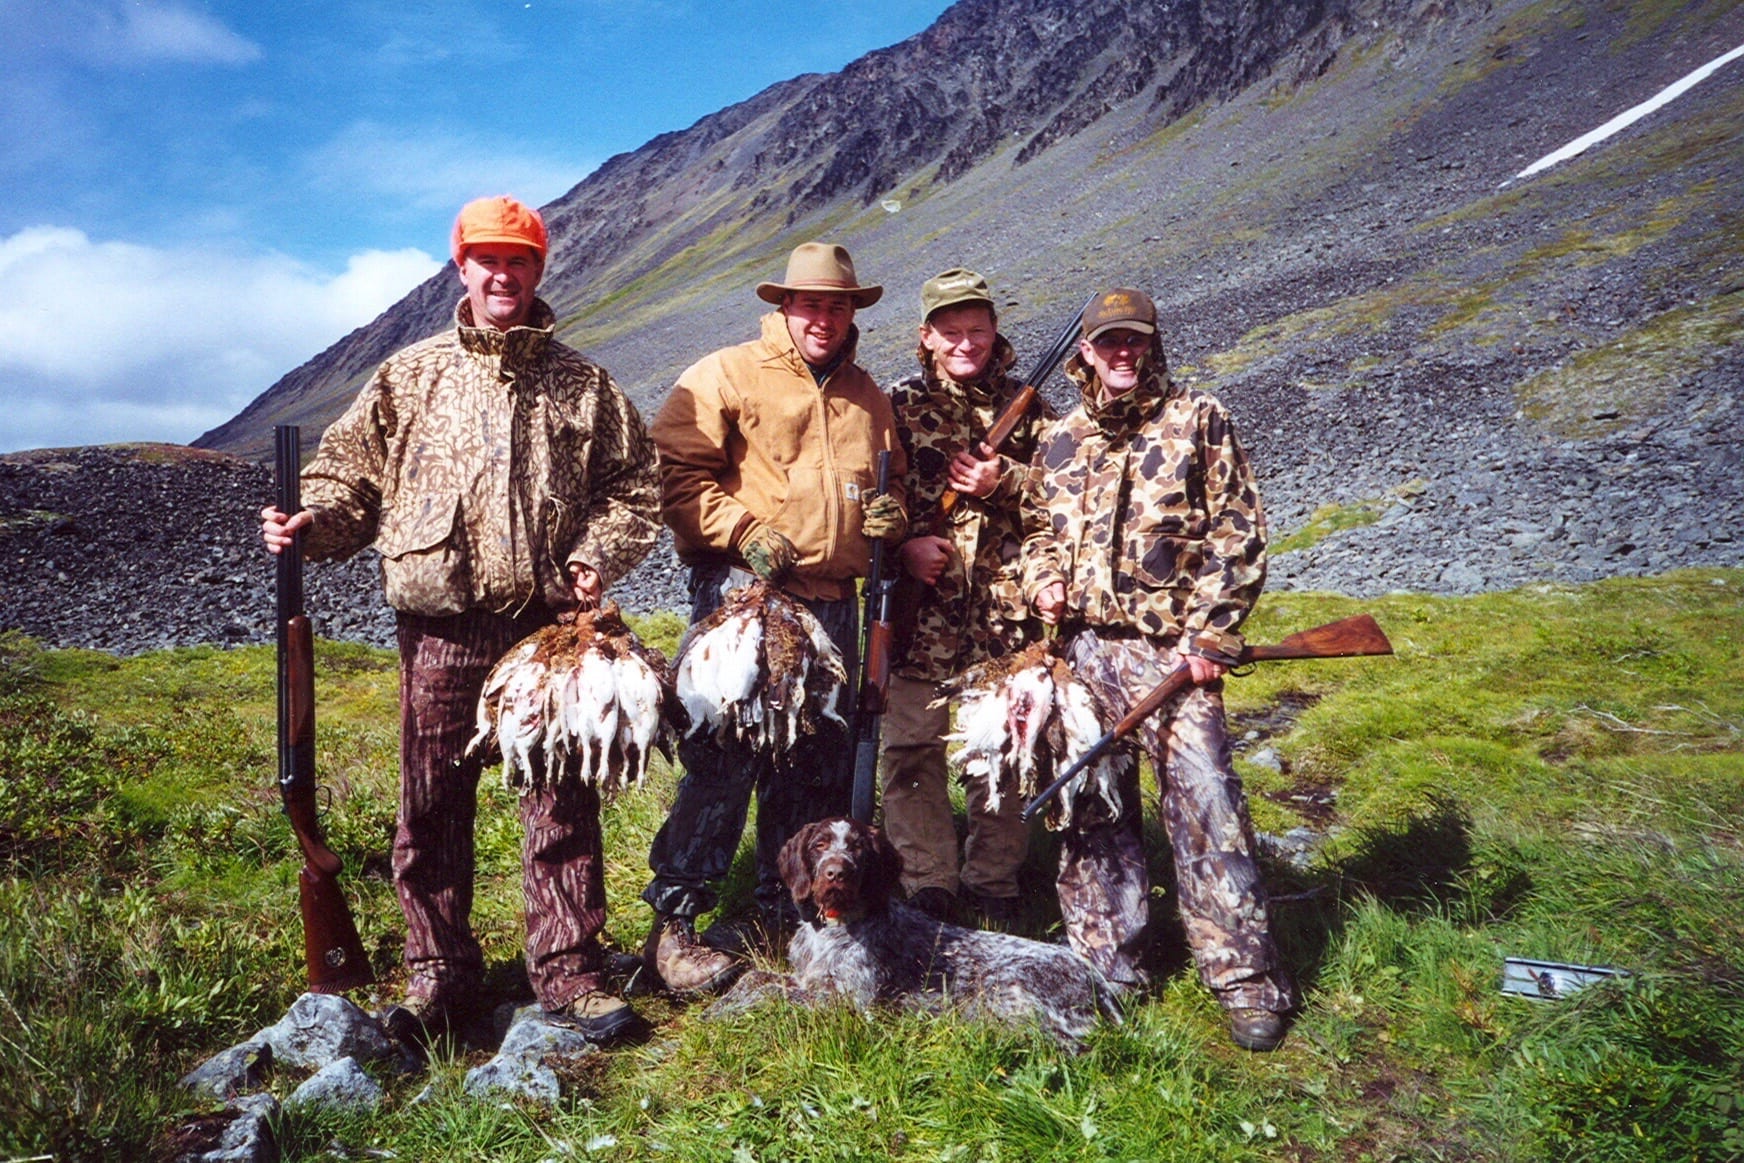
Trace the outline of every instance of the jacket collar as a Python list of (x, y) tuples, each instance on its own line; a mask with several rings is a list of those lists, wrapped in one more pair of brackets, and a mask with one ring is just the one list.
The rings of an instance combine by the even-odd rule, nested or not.
[(456, 306), (454, 317), (460, 343), (469, 352), (483, 357), (500, 359), (499, 378), (506, 381), (543, 358), (554, 336), (556, 321), (554, 312), (544, 300), (535, 298), (526, 322), (504, 331), (473, 325), (470, 301), (463, 297)]
[[(808, 365), (798, 350), (788, 329), (785, 315), (778, 310), (764, 314), (761, 319), (761, 342), (769, 351), (769, 359), (808, 379), (815, 379)], [(857, 325), (852, 325), (848, 336), (840, 352), (832, 375), (855, 362), (859, 330)]]
[(939, 371), (930, 351), (922, 344), (917, 347), (917, 357), (921, 365), (923, 378), (929, 390), (953, 389), (965, 397), (971, 404), (980, 405), (1000, 403), (999, 393), (1016, 361), (1016, 353), (1009, 341), (1001, 334), (996, 336), (994, 347), (981, 376), (969, 383), (959, 383)]
[(1082, 406), (1087, 417), (1107, 434), (1116, 435), (1132, 431), (1149, 421), (1166, 401), (1182, 389), (1168, 378), (1160, 341), (1153, 341), (1151, 357), (1138, 385), (1132, 391), (1108, 400), (1103, 400), (1100, 381), (1080, 353), (1074, 353), (1064, 367), (1064, 375), (1079, 387)]

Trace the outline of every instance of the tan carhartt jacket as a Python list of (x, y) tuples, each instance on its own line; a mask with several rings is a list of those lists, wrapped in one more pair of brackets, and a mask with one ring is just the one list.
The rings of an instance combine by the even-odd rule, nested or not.
[(537, 600), (557, 611), (574, 604), (567, 564), (581, 561), (597, 569), (608, 587), (645, 558), (657, 536), (657, 459), (637, 412), (604, 370), (553, 338), (555, 316), (543, 300), (536, 300), (528, 324), (505, 332), (472, 326), (470, 305), (464, 298), (456, 309), (456, 328), (403, 349), (383, 362), (349, 408), (324, 434), (317, 454), (302, 475), (302, 500), (317, 518), (303, 538), (305, 556), (314, 559), (345, 557), (372, 543), (380, 553), (388, 605), (405, 612), (437, 617), (476, 608), (501, 613), (519, 611)]
[(896, 435), (892, 404), (871, 377), (853, 362), (857, 332), (849, 337), (842, 363), (819, 385), (795, 346), (779, 311), (764, 315), (760, 339), (713, 352), (682, 373), (650, 428), (660, 459), (663, 517), (673, 530), (678, 556), (689, 565), (718, 560), (744, 566), (733, 540), (747, 517), (769, 524), (794, 542), (798, 563), (781, 585), (801, 598), (834, 600), (854, 595), (854, 580), (869, 570), (870, 544), (861, 531), (862, 499), (876, 491), (875, 453), (891, 451), (891, 492), (902, 498), (906, 459)]

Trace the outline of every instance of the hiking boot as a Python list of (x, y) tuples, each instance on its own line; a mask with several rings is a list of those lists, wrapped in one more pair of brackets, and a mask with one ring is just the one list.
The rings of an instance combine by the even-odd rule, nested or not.
[(548, 1022), (578, 1031), (589, 1043), (601, 1046), (609, 1045), (639, 1031), (643, 1025), (642, 1019), (626, 1001), (609, 993), (595, 989), (556, 1009), (544, 1009), (544, 1017)]
[(1020, 918), (1020, 903), (1018, 897), (995, 897), (973, 892), (970, 896), (970, 903), (982, 927), (1009, 930), (1017, 924)]
[(1285, 1028), (1284, 1015), (1263, 1009), (1243, 1007), (1230, 1010), (1229, 1015), (1231, 1040), (1240, 1048), (1258, 1052), (1268, 1052), (1277, 1048), (1284, 1038)]
[(684, 996), (717, 993), (725, 989), (743, 968), (743, 963), (731, 954), (704, 944), (696, 936), (693, 919), (668, 915), (657, 915), (643, 950), (643, 960), (647, 971), (669, 991)]
[(745, 961), (759, 957), (772, 960), (782, 955), (800, 923), (797, 911), (792, 909), (774, 911), (759, 909), (756, 915), (741, 916), (727, 922), (718, 921), (699, 937), (702, 944)]
[(938, 921), (948, 923), (952, 921), (956, 910), (956, 896), (948, 890), (935, 886), (928, 886), (917, 890), (908, 896), (906, 903), (911, 907)]
[(377, 1017), (377, 1021), (390, 1038), (406, 1049), (422, 1054), (434, 1041), (451, 1033), (462, 1021), (461, 1007), (445, 997), (409, 994), (404, 1000), (385, 1009)]

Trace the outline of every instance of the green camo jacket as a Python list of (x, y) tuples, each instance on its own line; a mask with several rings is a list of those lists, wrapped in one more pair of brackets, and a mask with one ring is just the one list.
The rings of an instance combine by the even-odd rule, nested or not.
[[(1131, 393), (1102, 403), (1093, 373), (1076, 354), (1065, 371), (1082, 388), (1083, 403), (1044, 432), (1024, 500), (1023, 589), (1030, 602), (1050, 582), (1064, 582), (1067, 604), (1063, 623), (1132, 629), (1148, 637), (1172, 639), (1183, 634), (1191, 651), (1227, 662), (1235, 661), (1244, 644), (1239, 629), (1261, 591), (1265, 575), (1266, 524), (1250, 466), (1225, 407), (1210, 393), (1171, 384), (1165, 370), (1152, 371)], [(1153, 349), (1152, 369), (1164, 369), (1160, 344)]]
[(471, 609), (513, 613), (538, 600), (554, 610), (573, 605), (567, 565), (581, 561), (598, 570), (609, 587), (645, 558), (658, 534), (658, 483), (654, 448), (635, 409), (604, 370), (553, 338), (556, 320), (549, 306), (537, 299), (528, 323), (505, 332), (471, 326), (470, 305), (462, 299), (453, 329), (403, 349), (386, 360), (344, 414), (325, 431), (317, 454), (302, 475), (303, 499), (316, 521), (304, 536), (304, 554), (312, 559), (348, 556), (373, 543), (380, 553), (387, 604), (403, 612), (439, 617)]
[(952, 542), (953, 553), (936, 586), (928, 587), (907, 578), (905, 584), (918, 600), (914, 629), (896, 666), (900, 674), (918, 680), (941, 681), (982, 660), (1017, 649), (1040, 636), (1041, 628), (1023, 600), (1020, 567), (1023, 533), (1019, 504), (1038, 435), (1055, 414), (1039, 396), (999, 456), (1004, 468), (998, 485), (987, 498), (960, 496), (941, 527), (938, 502), (948, 486), (947, 469), (953, 454), (984, 439), (1001, 411), (1023, 387), (1007, 374), (1016, 359), (1008, 340), (999, 335), (985, 376), (974, 384), (959, 384), (940, 378), (924, 346), (918, 351), (923, 374), (897, 383), (891, 391), (900, 436), (908, 456), (908, 494), (913, 515), (909, 536), (940, 536)]

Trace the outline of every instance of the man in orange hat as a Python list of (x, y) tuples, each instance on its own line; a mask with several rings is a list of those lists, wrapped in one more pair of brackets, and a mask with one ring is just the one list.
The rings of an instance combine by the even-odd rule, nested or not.
[[(661, 463), (662, 511), (690, 573), (693, 625), (717, 609), (727, 591), (763, 577), (804, 603), (818, 617), (847, 661), (857, 650), (856, 579), (867, 573), (872, 539), (899, 541), (907, 526), (900, 485), (906, 466), (889, 399), (855, 361), (855, 311), (877, 302), (883, 288), (859, 284), (849, 252), (839, 245), (809, 241), (791, 252), (784, 281), (760, 283), (755, 293), (777, 309), (763, 316), (759, 339), (709, 354), (681, 374), (651, 428)], [(656, 914), (643, 957), (648, 970), (676, 994), (699, 994), (721, 990), (740, 968), (740, 941), (698, 939), (695, 918), (716, 906), (715, 884), (730, 870), (753, 791), (758, 797), (756, 858), (760, 937), (771, 941), (796, 919), (775, 862), (786, 839), (812, 820), (848, 813), (852, 782), (852, 742), (844, 734), (813, 739), (807, 753), (760, 760), (711, 738), (694, 737), (679, 746), (686, 773), (649, 856), (654, 876), (643, 895)], [(891, 452), (891, 492), (876, 496), (875, 455)]]
[[(469, 202), (454, 222), (452, 254), (464, 292), (452, 328), (388, 357), (348, 410), (326, 432), (301, 481), (306, 509), (290, 517), (270, 507), (262, 512), (264, 541), (274, 554), (292, 546), (297, 530), (308, 559), (343, 558), (371, 544), (380, 552), (386, 600), (395, 609), (401, 662), (401, 782), (393, 865), (396, 891), (407, 922), (405, 1001), (384, 1015), (391, 1031), (415, 1040), (480, 1010), (484, 963), (469, 923), (474, 873), (473, 825), (481, 760), (466, 753), (484, 678), (508, 647), (568, 609), (597, 607), (605, 589), (644, 559), (658, 535), (656, 455), (638, 414), (604, 370), (555, 339), (555, 314), (536, 294), (549, 242), (541, 215), (510, 197)], [(604, 990), (604, 955), (597, 938), (606, 918), (598, 791), (576, 780), (521, 789), (528, 974), (546, 1013), (601, 1043), (624, 1036), (638, 1021), (628, 1005)]]

